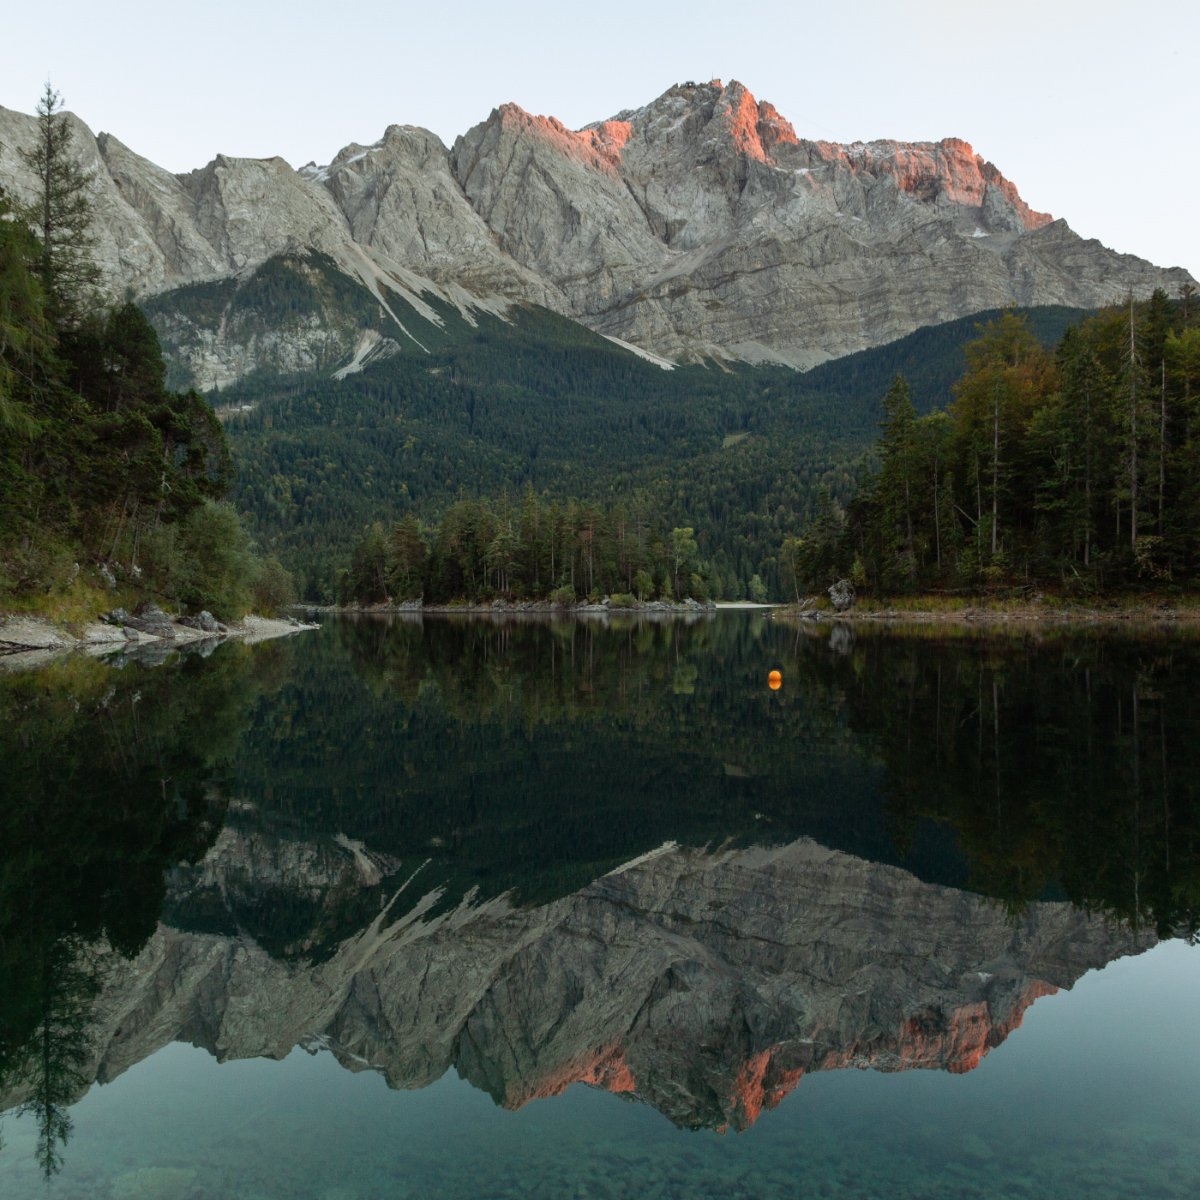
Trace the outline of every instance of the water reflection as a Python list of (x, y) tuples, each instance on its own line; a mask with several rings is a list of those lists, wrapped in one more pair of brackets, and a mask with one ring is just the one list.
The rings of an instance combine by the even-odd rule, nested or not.
[(269, 655), (260, 657), (258, 683), (251, 681), (249, 655), (235, 651), (208, 666), (197, 659), (178, 657), (174, 669), (116, 671), (109, 665), (81, 655), (58, 661), (36, 673), (6, 678), (0, 688), (0, 761), (3, 765), (0, 839), (0, 1105), (17, 1105), (36, 1116), (40, 1129), (38, 1157), (47, 1175), (57, 1168), (72, 1124), (65, 1108), (93, 1078), (94, 1011), (115, 962), (136, 958), (154, 933), (167, 896), (166, 874), (173, 863), (199, 860), (215, 840), (226, 810), (219, 764), (232, 759), (250, 698), (269, 676)]
[[(694, 623), (340, 622), (310, 639), (114, 669), (82, 658), (0, 684), (3, 866), (0, 881), (0, 1109), (25, 1108), (39, 1121), (41, 1167), (52, 1174), (71, 1126), (67, 1108), (95, 1080), (110, 1080), (172, 1040), (192, 1041), (220, 1058), (283, 1057), (296, 1045), (328, 1048), (347, 1068), (379, 1070), (394, 1088), (423, 1087), (453, 1068), (510, 1108), (582, 1081), (646, 1101), (682, 1127), (745, 1128), (811, 1072), (843, 1067), (971, 1069), (1015, 1028), (1032, 1000), (1115, 958), (1196, 927), (1199, 727), (1188, 697), (1200, 675), (1192, 644), (1110, 638), (991, 641), (783, 630), (754, 617)], [(765, 687), (769, 668), (783, 669), (783, 689)]]

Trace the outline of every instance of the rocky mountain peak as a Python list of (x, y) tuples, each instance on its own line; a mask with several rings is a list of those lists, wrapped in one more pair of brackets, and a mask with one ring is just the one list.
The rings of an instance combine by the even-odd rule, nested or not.
[(735, 151), (759, 162), (775, 164), (770, 151), (781, 145), (799, 146), (799, 141), (791, 124), (782, 119), (771, 104), (757, 102), (754, 96), (739, 81), (732, 81), (721, 93), (716, 103), (714, 117), (726, 129)]
[[(373, 144), (349, 143), (326, 167), (311, 163), (294, 172), (283, 160), (218, 157), (199, 170), (176, 176), (139, 157), (108, 133), (95, 137), (76, 117), (69, 118), (81, 163), (93, 176), (99, 260), (116, 293), (152, 295), (195, 282), (243, 276), (276, 255), (300, 249), (323, 252), (387, 310), (386, 292), (399, 288), (427, 319), (434, 319), (422, 293), (460, 308), (502, 311), (511, 301), (543, 304), (608, 336), (669, 359), (715, 358), (805, 366), (902, 336), (918, 327), (1013, 303), (1095, 307), (1126, 291), (1175, 290), (1190, 277), (1077, 238), (1065, 223), (1029, 207), (1011, 181), (963, 140), (834, 142), (803, 138), (781, 114), (737, 80), (677, 83), (649, 103), (578, 130), (506, 102), (447, 147), (429, 130), (393, 123)], [(159, 322), (170, 346), (202, 387), (225, 383), (254, 367), (257, 351), (218, 344), (227, 333), (189, 329), (183, 311), (177, 320)], [(0, 182), (21, 201), (37, 187), (18, 152), (36, 138), (36, 118), (0, 109)], [(357, 342), (352, 319), (317, 324), (303, 333), (349, 359)], [(187, 348), (204, 343), (203, 363)]]

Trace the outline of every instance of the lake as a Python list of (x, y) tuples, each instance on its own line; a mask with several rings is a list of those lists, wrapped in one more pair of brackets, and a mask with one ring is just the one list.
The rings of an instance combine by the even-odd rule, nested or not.
[(1200, 1192), (1200, 950), (1200, 641), (1183, 633), (790, 625), (752, 611), (682, 619), (344, 618), (282, 641), (98, 660), (75, 654), (37, 672), (0, 672), (0, 1195), (146, 1200), (370, 1200), (388, 1197), (1191, 1197)]

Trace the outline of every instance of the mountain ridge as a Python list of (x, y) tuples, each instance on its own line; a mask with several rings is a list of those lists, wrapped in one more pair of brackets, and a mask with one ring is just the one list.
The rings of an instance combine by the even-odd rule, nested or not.
[[(919, 327), (1014, 303), (1097, 307), (1125, 293), (1176, 288), (1191, 276), (1108, 250), (1026, 204), (1013, 183), (962, 139), (838, 143), (801, 138), (783, 116), (736, 81), (676, 84), (650, 103), (573, 131), (557, 120), (504, 103), (447, 147), (435, 134), (414, 125), (391, 124), (374, 144), (350, 143), (325, 166), (219, 155), (195, 171), (173, 175), (136, 154), (111, 133), (96, 134), (70, 115), (82, 164), (93, 176), (100, 265), (116, 290), (160, 298), (182, 286), (245, 277), (279, 254), (324, 253), (397, 326), (391, 296), (398, 296), (436, 327), (433, 299), (450, 305), (470, 321), (472, 312), (504, 313), (513, 302), (544, 307), (630, 346), (673, 360), (771, 362), (802, 368), (900, 337)], [(0, 180), (22, 200), (32, 195), (33, 180), (16, 149), (31, 142), (36, 119), (0, 108)], [(221, 369), (192, 370), (201, 387), (224, 385), (258, 364), (253, 350), (232, 346)], [(316, 318), (349, 363), (365, 332), (334, 315)], [(168, 347), (191, 370), (185, 347)]]

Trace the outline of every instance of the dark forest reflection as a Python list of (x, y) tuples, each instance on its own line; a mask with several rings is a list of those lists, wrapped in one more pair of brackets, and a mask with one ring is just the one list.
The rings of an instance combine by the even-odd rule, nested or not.
[[(911, 954), (922, 922), (953, 922), (966, 904), (993, 942), (961, 941), (962, 969), (1016, 937), (1022, 970), (973, 992), (930, 981), (919, 1011), (898, 997), (925, 994), (910, 980), (870, 1018), (852, 1028), (855, 1050), (883, 1066), (918, 1043), (932, 1065), (963, 1070), (1003, 1037), (1040, 986), (1067, 986), (1081, 971), (1161, 937), (1196, 932), (1200, 897), (1200, 712), (1191, 700), (1200, 677), (1196, 642), (1107, 636), (987, 638), (785, 627), (753, 615), (684, 622), (340, 621), (308, 639), (122, 667), (75, 657), (36, 674), (0, 678), (0, 1104), (37, 1117), (43, 1170), (56, 1170), (71, 1126), (67, 1108), (105, 1068), (106, 1048), (139, 1031), (101, 1026), (102, 997), (132, 986), (120, 964), (201, 945), (252, 946), (260, 977), (299, 968), (288, 987), (354, 988), (347, 964), (388, 921), (436, 931), (506, 894), (504, 935), (545, 942), (543, 972), (564, 959), (554, 931), (595, 915), (644, 911), (758, 980), (752, 1006), (768, 1004), (773, 979), (812, 974), (799, 950), (776, 960), (751, 935), (763, 919), (790, 929), (792, 900), (808, 887), (813, 911), (849, 882), (890, 896), (897, 923), (875, 933)], [(506, 1104), (584, 1077), (622, 1091), (625, 1079), (680, 1124), (744, 1125), (805, 1072), (837, 1066), (852, 1044), (817, 1031), (801, 1045), (792, 1034), (808, 1012), (780, 1005), (759, 1036), (732, 1032), (750, 997), (721, 993), (730, 1025), (694, 1028), (713, 1045), (712, 1061), (661, 1065), (630, 1028), (576, 1029), (576, 1040), (506, 1064), (487, 1048), (530, 1003), (501, 938), (494, 951), (511, 968), (512, 1008), (488, 1014), (476, 1006), (427, 1036), (446, 1040), (443, 1058)], [(378, 1063), (395, 1086), (420, 1084), (384, 1001), (378, 1014), (329, 1021), (330, 1044)], [(638, 981), (648, 996), (715, 986), (630, 919), (622, 935), (662, 972)], [(594, 958), (561, 984), (559, 1023), (586, 1022), (589, 990), (613, 964)], [(941, 904), (929, 884), (1001, 900), (993, 923), (984, 899)], [(1125, 926), (1075, 926), (1062, 900)], [(974, 1004), (992, 1015), (969, 1035), (953, 1023)], [(671, 841), (680, 846), (634, 870), (608, 872)], [(1075, 958), (1050, 948), (1069, 925), (1081, 948)], [(609, 1057), (583, 1063), (576, 1050), (601, 1039)], [(737, 1079), (758, 1063), (754, 1096)], [(781, 668), (784, 688), (768, 691), (767, 671)], [(712, 905), (726, 915), (705, 934)], [(822, 984), (832, 1004), (840, 975)]]
[(81, 656), (64, 659), (38, 672), (0, 679), (0, 1037), (0, 1096), (20, 1095), (22, 1109), (35, 1115), (40, 1127), (39, 1159), (47, 1175), (57, 1169), (72, 1124), (65, 1108), (90, 1081), (81, 1071), (90, 1054), (90, 1013), (112, 959), (134, 957), (153, 934), (166, 898), (168, 871), (177, 863), (198, 861), (214, 841), (226, 813), (224, 766), (232, 760), (252, 700), (270, 677), (270, 654), (258, 654), (253, 678), (250, 655), (239, 647), (209, 663), (192, 654), (156, 671), (128, 663), (124, 670)]
[(871, 630), (840, 646), (820, 635), (805, 638), (802, 662), (825, 687), (844, 694), (850, 727), (872, 743), (885, 769), (881, 786), (896, 844), (903, 849), (923, 819), (953, 826), (969, 865), (968, 885), (1018, 909), (1035, 896), (1060, 893), (1082, 908), (1100, 909), (1164, 936), (1195, 933), (1200, 917), (1200, 710), (1193, 699), (1200, 679), (1200, 641), (1175, 637), (1079, 636), (937, 636), (924, 629), (899, 637)]

